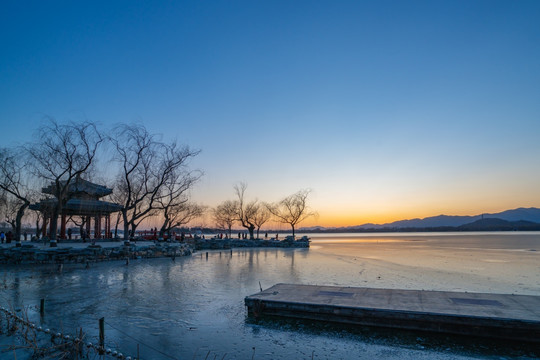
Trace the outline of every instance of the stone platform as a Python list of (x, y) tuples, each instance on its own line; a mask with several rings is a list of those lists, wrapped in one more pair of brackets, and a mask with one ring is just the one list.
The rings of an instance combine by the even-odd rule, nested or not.
[(540, 343), (540, 296), (434, 291), (387, 289), (282, 284), (278, 284), (268, 289), (245, 298), (245, 303), (248, 308), (248, 313), (255, 316), (272, 315), (382, 327), (490, 337)]

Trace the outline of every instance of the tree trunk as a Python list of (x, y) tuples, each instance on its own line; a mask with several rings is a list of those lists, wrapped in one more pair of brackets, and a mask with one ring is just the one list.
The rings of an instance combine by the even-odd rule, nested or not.
[(130, 239), (129, 236), (129, 224), (126, 210), (122, 210), (124, 233), (124, 240), (126, 241)]
[(42, 228), (39, 226), (40, 222), (40, 220), (38, 216), (36, 218), (36, 239), (39, 239), (40, 237)]
[(167, 232), (171, 229), (167, 229), (167, 228), (164, 224), (160, 229), (158, 237), (159, 238), (157, 239), (162, 238), (164, 239), (164, 235), (166, 231)]
[(257, 227), (257, 239), (259, 239), (259, 233), (260, 227)]
[(250, 236), (250, 240), (254, 240), (254, 234), (255, 226), (252, 225), (248, 227), (248, 229)]
[(134, 239), (135, 237), (135, 233), (137, 226), (135, 223), (132, 223), (131, 226), (131, 232)]
[(292, 235), (294, 239), (295, 233), (295, 227), (292, 223), (291, 225), (292, 229)]
[(15, 222), (15, 238), (16, 242), (20, 241), (21, 233), (21, 227), (22, 219), (24, 215), (26, 209), (29, 205), (31, 203), (27, 202), (23, 202), (25, 203), (18, 209)]
[(58, 207), (54, 209), (51, 219), (50, 226), (50, 240), (56, 240), (57, 238), (58, 218), (60, 213), (60, 209)]
[(118, 227), (120, 220), (120, 215), (117, 214), (115, 228), (114, 238), (117, 239), (118, 237)]

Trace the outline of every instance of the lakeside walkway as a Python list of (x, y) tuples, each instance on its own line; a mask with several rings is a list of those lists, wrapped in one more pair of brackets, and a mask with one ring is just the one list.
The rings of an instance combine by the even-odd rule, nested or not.
[(264, 315), (272, 315), (373, 326), (478, 336), (533, 342), (540, 342), (540, 296), (436, 291), (363, 288), (284, 284), (278, 284), (268, 289), (245, 298), (245, 303), (248, 308), (248, 313), (255, 316)]

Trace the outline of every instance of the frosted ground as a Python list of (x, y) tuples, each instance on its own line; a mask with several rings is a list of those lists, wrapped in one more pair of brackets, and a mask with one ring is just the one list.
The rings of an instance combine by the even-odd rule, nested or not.
[[(86, 270), (83, 265), (65, 265), (61, 273), (53, 266), (2, 267), (0, 274), (1, 287), (0, 300), (4, 305), (27, 309), (30, 319), (47, 327), (69, 332), (81, 327), (87, 332), (88, 340), (97, 342), (99, 318), (106, 317), (106, 344), (127, 354), (135, 354), (138, 343), (143, 359), (223, 359), (370, 359), (374, 358), (407, 359), (460, 359), (540, 356), (533, 347), (494, 341), (366, 328), (356, 328), (305, 321), (264, 319), (257, 321), (247, 317), (243, 302), (244, 297), (281, 282), (311, 284), (413, 289), (484, 292), (540, 295), (540, 233), (421, 234), (348, 234), (314, 235), (311, 249), (236, 249), (232, 251), (202, 252), (186, 258), (137, 260), (126, 266), (124, 262), (108, 262), (93, 264)], [(37, 309), (41, 298), (46, 298), (46, 314), (41, 321)], [(0, 334), (1, 344), (9, 343), (13, 339)], [(13, 359), (13, 353), (0, 353), (0, 358)]]

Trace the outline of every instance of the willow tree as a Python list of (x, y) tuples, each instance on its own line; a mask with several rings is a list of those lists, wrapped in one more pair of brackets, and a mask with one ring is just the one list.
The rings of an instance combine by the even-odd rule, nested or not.
[[(114, 200), (123, 205), (122, 214), (124, 229), (124, 239), (128, 241), (130, 230), (133, 235), (141, 222), (149, 217), (161, 214), (163, 203), (173, 190), (167, 187), (173, 182), (175, 175), (187, 168), (189, 160), (197, 155), (200, 151), (192, 150), (187, 146), (182, 146), (175, 141), (168, 143), (162, 142), (158, 135), (149, 133), (143, 125), (120, 125), (113, 130), (114, 135), (110, 139), (115, 149), (115, 159), (119, 164), (120, 169), (115, 186), (115, 193)], [(191, 187), (194, 182), (188, 182), (187, 188)]]
[(28, 162), (24, 157), (24, 153), (19, 150), (14, 150), (3, 148), (0, 151), (0, 193), (6, 221), (12, 226), (16, 243), (20, 241), (22, 220), (27, 209), (36, 196), (36, 192), (31, 184), (32, 177), (30, 176)]
[(195, 219), (203, 215), (206, 207), (191, 201), (189, 191), (193, 186), (202, 176), (202, 172), (198, 171), (189, 171), (184, 168), (179, 168), (170, 176), (162, 190), (162, 193), (158, 201), (158, 209), (163, 220), (159, 232), (161, 238), (166, 232), (170, 238), (170, 231), (175, 228), (180, 227), (189, 223)]
[(253, 219), (253, 223), (256, 225), (257, 233), (256, 237), (259, 238), (259, 235), (260, 229), (263, 225), (269, 221), (272, 216), (272, 215), (268, 209), (268, 208), (267, 204), (258, 204), (257, 210)]
[(226, 200), (220, 204), (215, 207), (212, 211), (214, 220), (218, 229), (228, 230), (228, 237), (231, 238), (232, 227), (237, 220), (237, 202), (230, 200)]
[(310, 192), (309, 190), (301, 190), (296, 193), (288, 196), (276, 203), (267, 205), (268, 211), (275, 217), (277, 221), (291, 225), (293, 238), (295, 235), (295, 228), (297, 224), (312, 216), (316, 216), (316, 212), (311, 211), (307, 203)]
[(236, 206), (237, 219), (243, 227), (247, 229), (250, 235), (250, 239), (254, 239), (254, 231), (256, 227), (255, 221), (257, 213), (258, 213), (260, 206), (257, 200), (246, 202), (245, 197), (245, 191), (247, 188), (247, 184), (243, 183), (239, 183), (234, 186), (235, 192), (237, 196)]

